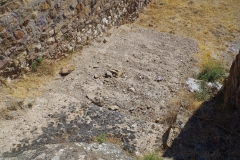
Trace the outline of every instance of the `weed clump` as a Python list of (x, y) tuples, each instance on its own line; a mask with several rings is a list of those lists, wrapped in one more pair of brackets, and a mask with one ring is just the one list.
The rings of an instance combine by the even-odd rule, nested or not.
[(42, 63), (43, 59), (42, 57), (38, 57), (32, 64), (31, 67), (33, 71), (37, 71), (37, 69), (40, 63)]
[(223, 80), (221, 79), (225, 78), (225, 73), (223, 65), (221, 62), (216, 60), (211, 59), (207, 61), (204, 65), (201, 71), (197, 76), (197, 79), (202, 80), (208, 82), (214, 82), (218, 80)]
[(209, 99), (210, 97), (208, 90), (208, 89), (207, 85), (205, 81), (201, 81), (200, 84), (200, 91), (196, 92), (193, 93), (193, 98), (196, 100), (201, 101), (205, 101)]
[(102, 133), (96, 137), (96, 141), (101, 144), (102, 143), (104, 143), (106, 141), (107, 135), (103, 133)]
[(225, 76), (225, 71), (222, 63), (219, 61), (213, 59), (209, 59), (203, 66), (201, 72), (195, 77), (200, 80), (202, 80), (199, 82), (200, 90), (200, 91), (193, 93), (193, 98), (196, 100), (201, 101), (205, 101), (209, 99), (210, 97), (210, 95), (209, 90), (207, 86), (207, 82), (214, 82), (218, 81), (222, 82), (224, 80)]

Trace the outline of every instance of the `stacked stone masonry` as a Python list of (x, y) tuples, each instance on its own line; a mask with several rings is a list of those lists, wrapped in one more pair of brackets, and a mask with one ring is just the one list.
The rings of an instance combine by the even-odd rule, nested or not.
[(225, 107), (231, 109), (238, 109), (240, 112), (240, 50), (239, 53), (236, 57), (235, 61), (232, 64), (229, 75), (225, 82), (224, 91), (224, 97)]
[(31, 66), (32, 63), (39, 57), (51, 59), (57, 59), (61, 57), (66, 56), (70, 53), (88, 43), (93, 39), (97, 37), (102, 36), (104, 32), (111, 27), (134, 21), (138, 16), (139, 12), (148, 4), (150, 0), (0, 0), (0, 75), (7, 76), (11, 75), (13, 79), (15, 77), (25, 69)]

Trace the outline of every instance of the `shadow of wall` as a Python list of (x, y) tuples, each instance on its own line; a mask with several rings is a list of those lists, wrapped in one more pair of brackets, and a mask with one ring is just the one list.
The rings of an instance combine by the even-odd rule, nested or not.
[(225, 109), (221, 106), (223, 99), (223, 95), (219, 95), (212, 100), (204, 102), (198, 110), (191, 116), (178, 136), (174, 140), (171, 147), (167, 148), (167, 149), (164, 155), (166, 157), (171, 157), (175, 160), (186, 160), (191, 159), (195, 160), (223, 159), (236, 160), (240, 159), (240, 111), (236, 110)]

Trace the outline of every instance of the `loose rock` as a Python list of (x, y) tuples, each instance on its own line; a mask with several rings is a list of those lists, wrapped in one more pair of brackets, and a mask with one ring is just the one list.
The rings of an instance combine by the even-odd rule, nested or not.
[(63, 75), (68, 75), (70, 73), (75, 70), (75, 66), (73, 65), (65, 65), (67, 66), (62, 67), (59, 73), (59, 74), (65, 76)]
[(157, 79), (157, 83), (158, 82), (162, 81), (162, 77), (159, 76)]
[(113, 76), (117, 78), (122, 76), (123, 75), (123, 71), (118, 69), (110, 69), (109, 72), (110, 72), (114, 75)]
[(192, 78), (188, 78), (187, 82), (185, 83), (187, 83), (189, 87), (189, 91), (192, 92), (200, 92), (201, 91), (199, 83), (201, 82), (198, 80), (196, 80)]
[(104, 38), (103, 43), (106, 43), (108, 41), (105, 39)]
[(135, 89), (132, 87), (131, 86), (128, 90), (132, 92), (135, 92)]
[(113, 77), (112, 73), (108, 71), (105, 73), (105, 77), (108, 78), (109, 78)]
[(96, 73), (94, 76), (95, 79), (98, 79), (99, 77)]
[(110, 106), (107, 108), (114, 111), (119, 110), (119, 107), (115, 105), (114, 106)]
[(93, 93), (89, 93), (88, 95), (87, 93), (87, 98), (93, 103), (101, 107), (104, 105), (104, 101), (102, 97), (98, 96), (97, 95)]

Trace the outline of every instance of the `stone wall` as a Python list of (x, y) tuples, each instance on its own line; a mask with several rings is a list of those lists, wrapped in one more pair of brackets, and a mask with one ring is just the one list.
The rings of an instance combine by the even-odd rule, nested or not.
[(229, 109), (238, 109), (240, 112), (240, 50), (235, 60), (232, 64), (230, 71), (230, 73), (228, 77), (225, 82), (224, 91), (224, 99), (225, 107)]
[(116, 26), (133, 21), (137, 18), (140, 11), (148, 4), (150, 0), (0, 0), (0, 74), (6, 76), (17, 77), (17, 74), (24, 70), (28, 70), (32, 63), (39, 57), (54, 59), (65, 56), (89, 42), (96, 37), (103, 35), (104, 31), (112, 26)]

